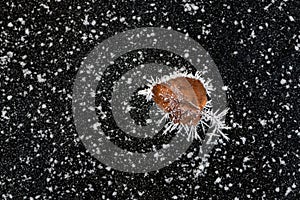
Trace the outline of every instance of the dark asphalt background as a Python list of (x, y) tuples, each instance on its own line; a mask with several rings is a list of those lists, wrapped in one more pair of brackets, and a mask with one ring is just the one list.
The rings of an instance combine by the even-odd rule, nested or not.
[[(164, 1), (147, 2), (129, 1), (96, 2), (92, 0), (86, 1), (27, 1), (1, 1), (0, 6), (0, 56), (2, 60), (0, 66), (0, 153), (0, 199), (82, 199), (233, 199), (300, 199), (299, 103), (300, 50), (297, 51), (297, 42), (300, 49), (300, 1), (277, 1), (273, 3), (265, 1), (205, 1), (193, 2), (200, 8), (195, 12), (184, 12), (184, 3)], [(72, 86), (78, 69), (85, 56), (99, 43), (119, 32), (144, 26), (167, 27), (185, 33), (197, 41), (208, 51), (218, 67), (224, 82), (228, 86), (227, 95), (231, 112), (227, 117), (228, 124), (235, 122), (241, 125), (227, 132), (231, 140), (216, 145), (209, 159), (209, 164), (203, 176), (195, 177), (194, 172), (199, 164), (197, 158), (184, 155), (177, 161), (159, 171), (145, 174), (133, 174), (116, 171), (102, 164), (90, 155), (78, 138), (72, 118)], [(195, 142), (187, 152), (197, 151), (199, 143)], [(39, 75), (46, 81), (38, 82)], [(119, 17), (125, 17), (125, 21), (121, 22)]]

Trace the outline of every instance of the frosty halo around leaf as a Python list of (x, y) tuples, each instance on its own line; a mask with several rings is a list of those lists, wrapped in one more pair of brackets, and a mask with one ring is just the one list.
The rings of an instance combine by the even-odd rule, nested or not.
[[(213, 131), (207, 134), (214, 135), (221, 134), (226, 140), (230, 139), (221, 130), (230, 128), (225, 125), (225, 116), (229, 110), (226, 107), (222, 112), (217, 111), (215, 112), (211, 111), (212, 104), (211, 103), (212, 100), (208, 100), (207, 95), (209, 96), (214, 90), (210, 80), (205, 80), (199, 71), (194, 75), (185, 71), (185, 69), (176, 71), (169, 75), (154, 79), (152, 76), (147, 88), (138, 92), (140, 95), (144, 95), (148, 101), (153, 100), (160, 109), (164, 113), (164, 117), (158, 122), (160, 123), (166, 119), (170, 120), (165, 126), (164, 134), (177, 128), (181, 131), (183, 128), (187, 134), (188, 139), (201, 139), (197, 131), (197, 126), (200, 125), (204, 133), (206, 128), (212, 127)], [(211, 122), (210, 124), (206, 123), (207, 121)]]
[[(105, 124), (99, 122), (97, 113), (95, 111), (95, 95), (98, 83), (104, 76), (103, 75), (107, 68), (119, 57), (131, 51), (149, 48), (171, 52), (187, 60), (196, 71), (205, 72), (203, 75), (207, 82), (203, 81), (205, 89), (211, 99), (211, 110), (202, 115), (203, 119), (210, 118), (211, 120), (207, 132), (216, 134), (206, 134), (199, 147), (198, 158), (204, 161), (206, 160), (217, 141), (221, 128), (226, 124), (220, 123), (225, 115), (226, 103), (226, 94), (222, 87), (224, 87), (221, 74), (219, 72), (217, 67), (207, 51), (196, 41), (184, 34), (174, 30), (156, 27), (144, 27), (125, 31), (117, 34), (103, 41), (92, 50), (81, 65), (76, 76), (73, 87), (72, 103), (74, 123), (80, 139), (90, 154), (102, 163), (116, 170), (133, 173), (143, 173), (158, 170), (169, 165), (186, 152), (192, 143), (192, 140), (187, 141), (185, 133), (175, 134), (172, 139), (165, 148), (158, 149), (154, 151), (143, 153), (129, 151), (121, 148), (110, 140), (106, 135), (106, 131)], [(153, 68), (158, 64), (148, 63), (144, 69), (146, 75), (150, 77), (159, 77)], [(117, 113), (121, 113), (120, 106), (117, 102), (112, 102), (108, 109), (113, 110)], [(122, 116), (112, 114), (113, 120), (121, 122), (125, 127), (128, 123)], [(210, 85), (205, 85), (210, 80), (213, 84), (214, 88), (209, 89)], [(124, 88), (124, 94), (131, 92), (129, 88)], [(152, 123), (148, 130), (154, 129), (154, 123)], [(110, 95), (113, 91), (102, 91)], [(182, 132), (185, 132), (186, 127), (182, 127)], [(152, 98), (151, 93), (149, 93), (148, 98)], [(140, 85), (146, 85), (146, 81)], [(167, 129), (175, 129), (172, 126)], [(160, 159), (156, 158), (158, 154)], [(161, 109), (157, 109), (159, 113)]]

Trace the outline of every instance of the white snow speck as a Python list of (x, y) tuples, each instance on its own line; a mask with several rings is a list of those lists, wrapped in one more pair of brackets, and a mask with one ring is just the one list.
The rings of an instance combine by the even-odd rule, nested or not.
[(125, 20), (124, 16), (123, 18), (122, 16), (120, 19), (120, 22), (124, 22)]
[(287, 81), (285, 79), (281, 79), (280, 84), (284, 85), (284, 83), (285, 85)]
[(219, 176), (215, 181), (214, 183), (217, 184), (215, 183), (220, 183), (221, 182), (221, 178)]
[(39, 82), (45, 82), (47, 80), (43, 78), (42, 78), (41, 74), (39, 74), (37, 75), (38, 81)]
[(292, 17), (294, 16), (289, 16), (289, 20), (293, 22), (294, 21), (296, 20)]
[(286, 191), (285, 196), (289, 196), (288, 195), (292, 190), (289, 186)]
[(187, 154), (187, 158), (191, 158), (193, 156), (193, 152), (191, 152)]
[(223, 86), (222, 89), (223, 91), (227, 91), (228, 90), (228, 86)]
[(10, 95), (6, 97), (8, 98), (6, 99), (11, 100), (12, 98), (12, 96)]

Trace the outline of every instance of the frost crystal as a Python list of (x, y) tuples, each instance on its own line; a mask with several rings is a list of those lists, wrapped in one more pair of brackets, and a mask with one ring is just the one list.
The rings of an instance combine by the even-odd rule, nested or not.
[[(170, 114), (172, 114), (172, 111), (168, 112), (160, 111), (163, 112), (163, 118), (157, 123), (161, 123), (166, 120), (169, 120), (169, 121), (165, 126), (164, 134), (170, 131), (177, 129), (180, 131), (183, 130), (187, 133), (187, 139), (190, 140), (197, 139), (202, 140), (197, 132), (198, 125), (202, 128), (204, 133), (206, 128), (211, 128), (212, 131), (207, 134), (210, 136), (216, 136), (220, 135), (227, 140), (229, 140), (228, 136), (222, 131), (230, 128), (225, 124), (225, 117), (229, 109), (227, 108), (223, 110), (219, 110), (213, 111), (212, 108), (212, 100), (208, 100), (204, 108), (196, 111), (201, 117), (200, 122), (196, 126), (191, 124), (187, 125), (188, 124), (183, 124), (179, 122), (175, 124), (170, 118)], [(213, 91), (215, 90), (211, 83), (210, 79), (206, 80), (202, 77), (200, 72), (198, 72), (194, 75), (185, 71), (178, 71), (174, 73), (160, 78), (155, 78), (151, 77), (148, 81), (147, 88), (138, 92), (138, 94), (145, 96), (147, 101), (151, 101), (154, 95), (152, 91), (154, 86), (158, 84), (165, 83), (170, 80), (180, 77), (192, 78), (200, 81), (203, 85), (205, 89), (207, 94), (210, 96)]]

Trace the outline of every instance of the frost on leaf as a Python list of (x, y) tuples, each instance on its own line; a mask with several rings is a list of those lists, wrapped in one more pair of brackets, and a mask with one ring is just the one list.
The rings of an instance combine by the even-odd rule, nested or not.
[(210, 137), (220, 135), (227, 140), (230, 138), (222, 131), (230, 128), (225, 123), (225, 117), (229, 109), (227, 107), (223, 110), (212, 110), (212, 100), (207, 98), (215, 90), (211, 83), (211, 80), (205, 80), (198, 71), (195, 75), (185, 72), (175, 72), (175, 73), (155, 79), (152, 76), (146, 89), (139, 91), (139, 94), (145, 96), (147, 101), (153, 100), (163, 113), (163, 118), (157, 123), (162, 123), (163, 121), (168, 120), (165, 126), (164, 133), (175, 130), (176, 129), (180, 131), (182, 130), (186, 132), (188, 140), (198, 139), (201, 140), (201, 138), (197, 131), (198, 126), (202, 129), (204, 134), (206, 129), (211, 130), (207, 133)]

